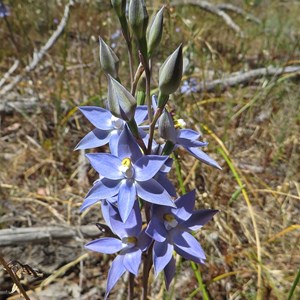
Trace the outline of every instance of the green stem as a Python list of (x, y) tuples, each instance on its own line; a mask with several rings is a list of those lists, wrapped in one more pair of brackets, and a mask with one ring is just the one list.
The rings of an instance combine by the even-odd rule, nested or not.
[(131, 91), (133, 88), (134, 79), (133, 70), (133, 56), (131, 43), (127, 43), (128, 52), (129, 62), (130, 75), (131, 87)]
[(136, 72), (134, 78), (133, 82), (131, 86), (131, 93), (134, 97), (135, 96), (137, 85), (140, 78), (144, 71), (144, 68), (142, 64), (140, 63)]
[(292, 300), (293, 295), (296, 288), (300, 280), (300, 267), (298, 271), (298, 272), (291, 288), (288, 295), (288, 300)]
[(153, 137), (154, 137), (154, 132), (156, 123), (160, 116), (161, 116), (163, 109), (158, 108), (156, 112), (155, 113), (154, 117), (149, 127), (149, 138), (148, 147), (148, 151), (149, 155), (151, 153)]

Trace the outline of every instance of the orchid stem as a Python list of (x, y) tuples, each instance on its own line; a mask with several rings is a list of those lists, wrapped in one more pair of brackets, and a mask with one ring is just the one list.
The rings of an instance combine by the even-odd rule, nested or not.
[(144, 68), (142, 64), (140, 63), (136, 72), (134, 78), (133, 82), (131, 86), (131, 93), (134, 97), (135, 96), (137, 85), (140, 78), (144, 71)]
[(151, 153), (152, 146), (152, 142), (154, 135), (155, 126), (157, 121), (161, 115), (163, 111), (163, 109), (159, 108), (158, 108), (155, 113), (154, 117), (150, 125), (149, 130), (149, 136), (148, 149), (148, 153)]
[(148, 296), (148, 291), (149, 275), (152, 263), (152, 253), (153, 243), (152, 243), (145, 255), (143, 261), (143, 287), (142, 292), (143, 290), (142, 299), (143, 300), (147, 300)]
[(135, 278), (134, 274), (133, 274), (129, 272), (129, 278), (128, 291), (128, 295), (127, 299), (129, 300), (133, 300), (134, 298), (134, 278)]
[(130, 76), (131, 86), (131, 90), (133, 90), (134, 79), (133, 68), (133, 60), (132, 47), (130, 43), (127, 43), (128, 53), (129, 62)]

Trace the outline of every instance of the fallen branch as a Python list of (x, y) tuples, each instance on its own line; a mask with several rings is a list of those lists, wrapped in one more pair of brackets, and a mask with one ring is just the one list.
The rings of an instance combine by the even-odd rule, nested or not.
[(205, 91), (210, 92), (218, 90), (219, 91), (223, 91), (228, 88), (241, 84), (244, 84), (259, 78), (266, 76), (272, 76), (277, 77), (283, 74), (292, 73), (296, 73), (300, 72), (300, 66), (296, 66), (278, 67), (268, 66), (270, 67), (255, 69), (256, 70), (251, 70), (247, 72), (240, 72), (234, 73), (224, 78), (210, 81), (205, 81), (201, 82), (196, 86), (194, 88), (196, 92), (201, 92)]
[[(246, 84), (259, 78), (267, 76), (273, 76), (277, 77), (285, 74), (289, 74), (296, 73), (300, 72), (300, 66), (276, 67), (268, 66), (270, 67), (256, 69), (245, 72), (238, 72), (229, 74), (223, 78), (209, 81), (203, 81), (199, 83), (195, 86), (193, 86), (193, 92), (201, 92), (205, 91), (210, 92), (218, 91), (220, 92), (225, 90), (231, 87), (241, 84)], [(39, 98), (31, 97), (17, 99), (16, 95), (14, 95), (15, 98), (0, 104), (0, 113), (9, 113), (15, 110), (19, 111), (34, 112)]]
[(5, 83), (7, 80), (18, 67), (19, 65), (19, 60), (15, 60), (14, 64), (11, 66), (9, 70), (5, 73), (0, 81), (0, 87), (2, 87)]
[(212, 4), (206, 1), (198, 0), (173, 0), (170, 4), (174, 6), (185, 5), (192, 5), (197, 6), (206, 11), (213, 14), (218, 16), (218, 17), (222, 18), (226, 25), (228, 26), (236, 32), (241, 36), (243, 36), (243, 33), (239, 26), (235, 23), (229, 15), (222, 10), (218, 8), (218, 6)]
[(232, 4), (222, 3), (224, 4), (217, 4), (216, 7), (221, 10), (225, 10), (233, 12), (242, 16), (245, 17), (246, 20), (252, 21), (258, 24), (262, 23), (261, 22), (260, 20), (251, 14), (246, 12), (242, 9), (241, 8), (236, 6)]
[[(65, 27), (69, 18), (70, 9), (73, 4), (73, 0), (69, 0), (68, 5), (67, 3), (65, 7), (63, 16), (57, 28), (43, 47), (38, 52), (34, 52), (33, 55), (32, 61), (27, 65), (19, 75), (15, 76), (11, 82), (3, 87), (0, 91), (0, 96), (4, 95), (13, 89), (22, 79), (25, 75), (35, 69), (38, 64), (42, 58), (43, 58), (46, 53), (55, 43), (64, 30)], [(5, 80), (7, 79), (6, 77)]]
[(5, 100), (0, 102), (0, 113), (2, 113), (6, 114), (11, 113), (15, 111), (19, 111), (20, 112), (25, 111), (26, 113), (31, 112), (35, 112), (36, 110), (37, 105), (38, 101), (38, 97), (32, 96), (26, 96), (17, 94), (17, 93), (12, 92), (8, 94), (6, 99)]
[(99, 237), (101, 234), (100, 230), (94, 225), (85, 225), (78, 228), (71, 227), (55, 226), (40, 227), (20, 228), (16, 228), (4, 229), (0, 230), (0, 247), (9, 246), (16, 246), (22, 244), (42, 243), (52, 241), (50, 240), (65, 239), (70, 239), (75, 240), (79, 238), (84, 237), (92, 238)]

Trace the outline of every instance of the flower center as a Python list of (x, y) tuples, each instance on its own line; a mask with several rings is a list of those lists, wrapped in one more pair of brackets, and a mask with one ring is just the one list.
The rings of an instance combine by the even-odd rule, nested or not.
[(120, 130), (124, 127), (124, 121), (121, 119), (114, 116), (112, 116), (111, 119), (112, 124), (115, 129)]
[(176, 129), (181, 129), (186, 127), (186, 122), (182, 119), (178, 119), (174, 121), (174, 125)]
[(170, 214), (165, 214), (163, 217), (164, 221), (164, 225), (167, 230), (169, 230), (176, 227), (178, 224), (177, 220), (175, 219), (174, 215)]
[(125, 158), (124, 160), (123, 158), (120, 168), (121, 172), (125, 175), (126, 178), (132, 178), (134, 175), (134, 168), (132, 166), (131, 159), (129, 158)]
[(131, 248), (135, 246), (137, 242), (137, 238), (133, 236), (129, 236), (131, 237), (126, 237), (122, 239), (122, 242), (124, 245), (125, 243), (127, 247)]

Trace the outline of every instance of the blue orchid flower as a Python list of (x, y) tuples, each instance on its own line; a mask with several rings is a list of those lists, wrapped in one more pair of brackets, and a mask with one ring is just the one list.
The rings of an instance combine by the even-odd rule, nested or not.
[(117, 204), (122, 220), (125, 222), (131, 211), (137, 196), (146, 201), (151, 203), (168, 206), (175, 207), (173, 200), (164, 187), (153, 178), (168, 159), (168, 156), (152, 155), (144, 155), (129, 130), (126, 125), (120, 136), (117, 151), (117, 156), (112, 154), (102, 153), (86, 154), (92, 166), (101, 176), (88, 193), (82, 206), (82, 210), (97, 202), (101, 199), (108, 199), (114, 196), (118, 195)]
[(175, 270), (173, 258), (173, 250), (186, 259), (191, 260), (197, 263), (203, 263), (205, 260), (205, 254), (198, 241), (193, 236), (191, 232), (199, 229), (209, 221), (218, 211), (208, 209), (193, 211), (195, 200), (195, 192), (194, 190), (178, 198), (175, 202), (177, 208), (165, 207), (154, 205), (152, 207), (151, 220), (145, 232), (155, 241), (153, 247), (153, 257), (154, 269), (156, 274), (164, 270), (166, 286), (168, 287), (175, 273)]
[(121, 219), (118, 211), (115, 207), (109, 204), (107, 206), (110, 222), (110, 226), (116, 237), (109, 237), (97, 239), (86, 244), (85, 248), (94, 251), (107, 254), (111, 254), (119, 252), (118, 256), (113, 261), (110, 269), (108, 275), (105, 298), (106, 300), (110, 292), (122, 275), (127, 271), (137, 276), (138, 274), (139, 267), (141, 263), (142, 252), (146, 251), (152, 240), (142, 229), (142, 221), (138, 202), (136, 201), (125, 223)]
[[(75, 148), (75, 150), (85, 149), (89, 149), (102, 146), (109, 143), (110, 149), (116, 149), (119, 138), (123, 130), (126, 123), (125, 121), (116, 117), (111, 114), (111, 112), (103, 108), (94, 106), (83, 106), (78, 108), (83, 114), (96, 128), (91, 131), (79, 142)], [(136, 109), (134, 118), (138, 126), (139, 125), (144, 122), (147, 117), (147, 106), (137, 106)], [(142, 138), (146, 135), (140, 127), (139, 131)]]
[(201, 136), (202, 135), (191, 129), (176, 129), (175, 146), (176, 147), (182, 146), (185, 150), (197, 159), (206, 164), (209, 165), (218, 169), (222, 169), (217, 162), (213, 159), (207, 154), (198, 147), (203, 147), (208, 145), (208, 143), (207, 142), (203, 142), (198, 140)]

